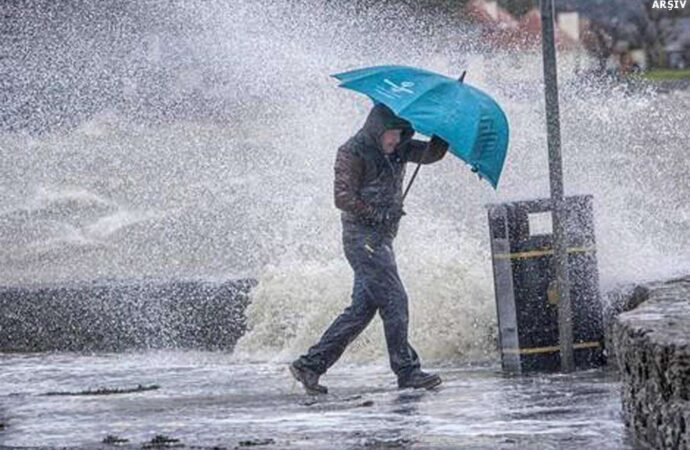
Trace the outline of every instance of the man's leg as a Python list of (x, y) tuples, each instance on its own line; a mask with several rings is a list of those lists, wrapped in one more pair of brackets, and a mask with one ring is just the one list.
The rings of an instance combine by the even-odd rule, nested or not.
[(369, 257), (363, 244), (364, 235), (357, 225), (343, 223), (343, 245), (346, 257), (354, 272), (354, 281), (352, 295), (352, 303), (329, 327), (324, 333), (319, 342), (308, 350), (307, 354), (302, 356), (292, 363), (290, 367), (294, 377), (304, 385), (307, 392), (325, 393), (328, 389), (318, 384), (318, 378), (340, 358), (346, 348), (369, 324), (376, 312), (376, 306), (369, 296), (366, 284), (366, 270), (363, 270), (363, 265)]
[(376, 306), (366, 298), (365, 287), (361, 275), (355, 273), (355, 278), (352, 296), (352, 304), (345, 309), (335, 320), (324, 333), (319, 342), (310, 348), (307, 353), (298, 360), (299, 365), (320, 374), (325, 373), (341, 356), (346, 348), (367, 326), (371, 321), (376, 311)]
[(423, 372), (420, 368), (420, 362), (417, 354), (408, 341), (408, 298), (403, 285), (398, 274), (391, 240), (381, 247), (381, 252), (377, 252), (380, 270), (376, 279), (378, 283), (377, 289), (384, 301), (379, 310), (384, 324), (384, 328), (389, 354), (391, 367), (398, 378), (398, 387), (403, 388), (432, 388), (439, 385), (442, 380), (438, 375)]
[(408, 318), (407, 303), (407, 294), (398, 274), (392, 240), (384, 238), (379, 235), (376, 244), (368, 254), (367, 262), (363, 277), (365, 289), (372, 300), (378, 306), (383, 325), (391, 368), (398, 377), (419, 369), (419, 358), (407, 339)]
[(408, 310), (408, 298), (403, 285), (397, 272), (397, 267), (391, 243), (387, 243), (379, 249), (378, 259), (381, 268), (375, 281), (376, 285), (376, 291), (380, 299), (380, 306), (379, 313), (383, 321), (384, 329), (389, 355), (391, 368), (398, 378), (404, 377), (420, 368), (420, 363), (417, 353), (409, 343), (408, 338), (408, 325), (409, 321)]

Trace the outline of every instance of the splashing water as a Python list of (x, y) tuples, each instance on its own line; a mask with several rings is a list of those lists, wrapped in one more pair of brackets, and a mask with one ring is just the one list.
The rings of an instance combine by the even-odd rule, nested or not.
[[(472, 29), (447, 18), (411, 10), (409, 6), (308, 4), (261, 1), (228, 5), (221, 2), (160, 2), (126, 6), (86, 2), (80, 6), (38, 6), (32, 11), (5, 5), (17, 39), (4, 41), (9, 58), (0, 61), (9, 76), (9, 105), (2, 117), (0, 199), (0, 284), (137, 276), (218, 278), (252, 276), (260, 280), (248, 312), (251, 329), (236, 348), (236, 359), (283, 360), (305, 350), (349, 301), (352, 275), (341, 251), (339, 215), (332, 203), (332, 167), (337, 147), (361, 126), (371, 103), (337, 87), (328, 74), (361, 66), (394, 63), (419, 66), (455, 76), (467, 68), (467, 81), (493, 94), (506, 111), (511, 127), (511, 144), (498, 192), (476, 178), (462, 162), (450, 156), (438, 164), (423, 168), (410, 195), (396, 247), (400, 272), (410, 295), (411, 340), (426, 360), (477, 359), (493, 352), (496, 325), (485, 203), (549, 196), (540, 54), (526, 51), (519, 56), (487, 48)], [(688, 160), (690, 92), (659, 94), (652, 89), (634, 90), (572, 75), (571, 58), (561, 57), (561, 114), (566, 194), (594, 194), (599, 266), (603, 291), (618, 284), (689, 271), (690, 223)], [(377, 320), (348, 350), (345, 360), (358, 361), (386, 357), (382, 329)]]

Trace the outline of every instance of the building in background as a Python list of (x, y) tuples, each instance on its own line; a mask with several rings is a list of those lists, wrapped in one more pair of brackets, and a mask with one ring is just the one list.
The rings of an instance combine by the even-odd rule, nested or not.
[[(595, 70), (603, 73), (617, 72), (622, 73), (653, 68), (690, 68), (690, 6), (673, 10), (653, 8), (653, 2), (646, 0), (555, 0), (557, 20), (556, 35), (557, 46), (564, 54), (584, 52), (595, 60)], [(458, 7), (462, 7), (467, 18), (480, 26), (484, 39), (499, 49), (520, 48), (528, 50), (540, 44), (541, 25), (539, 11), (539, 0), (470, 0), (457, 2)]]

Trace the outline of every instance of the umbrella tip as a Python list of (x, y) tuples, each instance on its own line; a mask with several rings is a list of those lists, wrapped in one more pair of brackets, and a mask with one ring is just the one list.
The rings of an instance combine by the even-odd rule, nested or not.
[(458, 81), (462, 83), (463, 81), (464, 83), (464, 79), (467, 72), (465, 71), (464, 70), (458, 80)]

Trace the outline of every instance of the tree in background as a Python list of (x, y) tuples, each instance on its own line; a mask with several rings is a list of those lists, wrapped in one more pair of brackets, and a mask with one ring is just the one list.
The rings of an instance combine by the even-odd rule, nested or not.
[(510, 12), (510, 13), (516, 17), (519, 17), (523, 15), (533, 8), (539, 8), (539, 0), (499, 0), (498, 5)]

